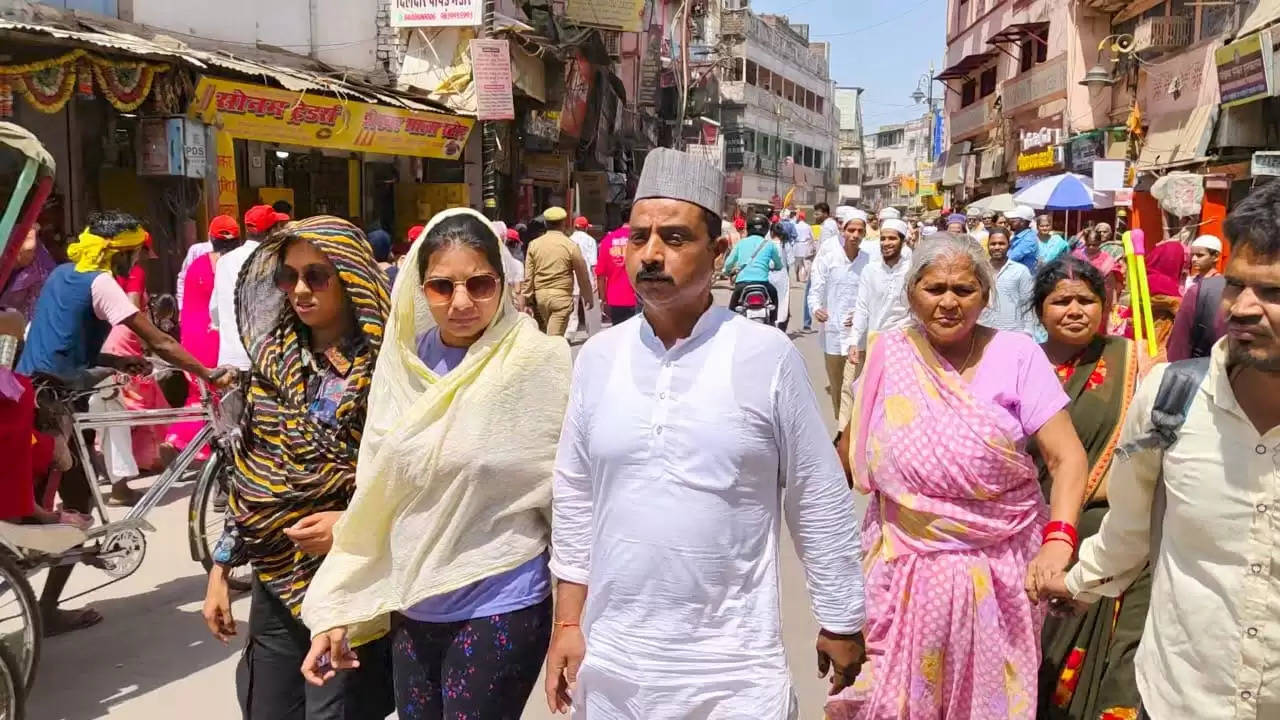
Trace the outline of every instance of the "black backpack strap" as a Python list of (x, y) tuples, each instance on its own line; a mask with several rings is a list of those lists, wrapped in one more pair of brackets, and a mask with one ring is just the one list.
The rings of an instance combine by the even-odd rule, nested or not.
[(1216, 275), (1199, 280), (1190, 345), (1190, 358), (1208, 357), (1216, 340), (1217, 317), (1226, 280), (1224, 276)]
[(1152, 431), (1144, 436), (1125, 444), (1119, 451), (1129, 455), (1136, 450), (1158, 448), (1163, 451), (1173, 445), (1186, 418), (1186, 414), (1208, 371), (1210, 357), (1198, 357), (1171, 363), (1164, 373), (1151, 410)]

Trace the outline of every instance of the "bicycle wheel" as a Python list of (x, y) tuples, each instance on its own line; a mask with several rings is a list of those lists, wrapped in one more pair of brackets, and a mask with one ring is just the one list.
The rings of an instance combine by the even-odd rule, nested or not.
[(18, 662), (5, 646), (0, 646), (0, 720), (23, 720), (27, 693), (21, 681), (21, 675)]
[[(226, 508), (226, 474), (228, 466), (225, 456), (221, 451), (214, 450), (202, 468), (196, 487), (191, 497), (189, 509), (189, 539), (194, 559), (198, 560), (207, 572), (213, 568), (213, 550), (223, 531)], [(241, 592), (247, 591), (251, 587), (252, 572), (248, 564), (234, 569), (228, 577), (228, 586), (232, 591)]]
[(34, 592), (26, 576), (9, 552), (0, 550), (0, 648), (7, 650), (16, 663), (16, 668), (24, 690), (32, 686), (39, 661), (43, 636), (42, 618)]

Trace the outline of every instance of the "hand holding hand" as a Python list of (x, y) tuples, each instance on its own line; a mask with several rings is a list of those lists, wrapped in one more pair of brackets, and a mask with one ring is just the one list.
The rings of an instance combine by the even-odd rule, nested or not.
[[(1051, 584), (1055, 577), (1061, 575), (1065, 577), (1065, 571), (1071, 560), (1074, 551), (1070, 544), (1060, 541), (1052, 540), (1043, 544), (1040, 550), (1029, 565), (1025, 585), (1025, 589), (1030, 600), (1034, 603), (1038, 603), (1042, 597), (1049, 597)], [(1065, 583), (1060, 589), (1065, 593)]]
[(860, 672), (862, 666), (866, 659), (865, 642), (861, 632), (850, 635), (843, 635), (820, 630), (816, 643), (819, 677), (827, 677), (829, 671), (831, 687), (828, 695), (834, 695), (853, 684)]

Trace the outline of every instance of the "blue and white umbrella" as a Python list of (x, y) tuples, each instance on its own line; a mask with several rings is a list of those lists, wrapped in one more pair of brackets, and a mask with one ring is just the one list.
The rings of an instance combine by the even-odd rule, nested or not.
[(1079, 210), (1102, 209), (1113, 207), (1113, 201), (1110, 194), (1094, 191), (1091, 178), (1073, 173), (1066, 173), (1042, 179), (1014, 195), (1015, 202), (1037, 209), (1048, 210)]

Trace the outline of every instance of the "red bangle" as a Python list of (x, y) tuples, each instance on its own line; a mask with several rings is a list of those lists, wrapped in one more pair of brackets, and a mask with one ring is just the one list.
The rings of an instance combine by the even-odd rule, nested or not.
[(1060, 533), (1068, 537), (1073, 548), (1078, 547), (1078, 534), (1076, 528), (1071, 524), (1064, 521), (1050, 521), (1044, 528), (1042, 535), (1042, 543), (1048, 541), (1050, 535), (1056, 533)]

